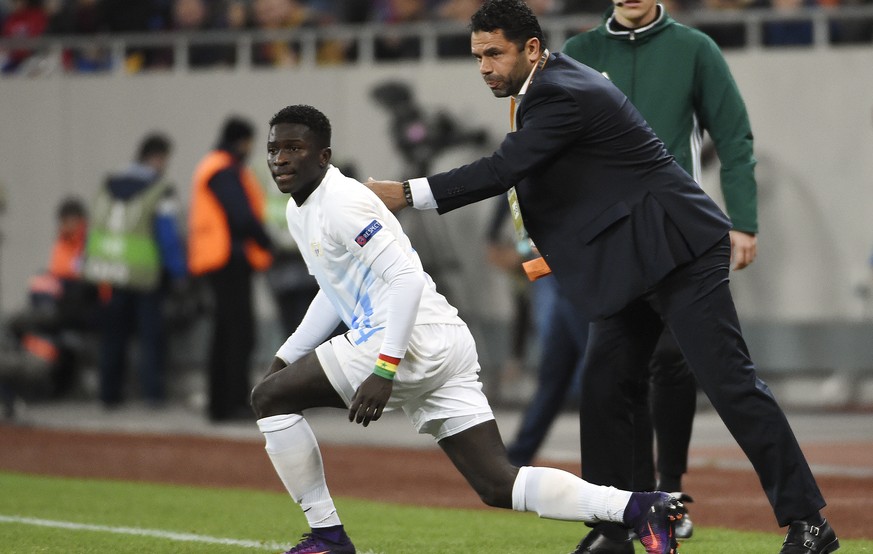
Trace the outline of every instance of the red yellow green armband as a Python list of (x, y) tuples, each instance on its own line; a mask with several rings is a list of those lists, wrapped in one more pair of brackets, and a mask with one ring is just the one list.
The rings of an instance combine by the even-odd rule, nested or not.
[(377, 359), (373, 372), (377, 375), (386, 379), (393, 380), (396, 374), (397, 367), (400, 362), (400, 358), (391, 357), (384, 354), (380, 354)]

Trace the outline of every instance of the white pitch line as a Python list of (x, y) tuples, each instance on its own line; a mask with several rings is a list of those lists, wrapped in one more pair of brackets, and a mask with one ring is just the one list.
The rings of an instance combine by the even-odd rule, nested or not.
[(177, 541), (227, 545), (268, 550), (285, 550), (288, 546), (279, 543), (215, 537), (188, 533), (182, 533), (162, 530), (87, 524), (73, 522), (41, 519), (28, 517), (0, 515), (0, 523), (13, 523), (63, 529), (91, 531), (158, 538)]
[[(856, 467), (833, 464), (810, 464), (810, 468), (816, 476), (823, 476), (861, 478), (873, 478), (873, 468), (867, 467)], [(688, 465), (694, 468), (704, 468), (708, 467), (712, 468), (732, 470), (753, 470), (751, 463), (745, 459), (727, 459), (709, 456), (693, 456), (689, 458)]]

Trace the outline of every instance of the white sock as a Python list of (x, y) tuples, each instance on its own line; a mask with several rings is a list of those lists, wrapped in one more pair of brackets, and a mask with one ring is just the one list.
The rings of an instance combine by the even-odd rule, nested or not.
[(279, 477), (292, 498), (300, 505), (311, 528), (327, 527), (341, 524), (326, 484), (322, 459), (315, 436), (305, 419), (299, 413), (266, 417), (257, 421), (258, 427), (264, 435), (266, 442), (265, 448)]
[(632, 493), (612, 487), (593, 485), (570, 473), (559, 469), (527, 466), (520, 468), (513, 487), (512, 496), (513, 509), (517, 511), (532, 511), (544, 518), (590, 522), (608, 521), (622, 523), (623, 513)]

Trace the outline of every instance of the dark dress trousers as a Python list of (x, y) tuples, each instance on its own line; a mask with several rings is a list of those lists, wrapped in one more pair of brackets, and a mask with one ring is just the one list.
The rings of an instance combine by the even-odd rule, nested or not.
[(494, 154), (453, 170), (427, 177), (440, 214), (516, 187), (525, 226), (556, 277), (562, 291), (585, 318), (592, 320), (583, 386), (582, 475), (591, 482), (633, 489), (633, 448), (613, 447), (605, 430), (616, 421), (632, 424), (634, 406), (628, 406), (620, 386), (639, 381), (664, 324), (670, 329), (705, 393), (755, 468), (781, 526), (811, 514), (824, 507), (824, 501), (785, 416), (764, 383), (758, 379), (744, 343), (728, 286), (730, 220), (675, 161), (624, 94), (600, 73), (561, 54), (551, 54), (544, 68), (535, 74), (516, 111), (516, 132), (508, 134)]

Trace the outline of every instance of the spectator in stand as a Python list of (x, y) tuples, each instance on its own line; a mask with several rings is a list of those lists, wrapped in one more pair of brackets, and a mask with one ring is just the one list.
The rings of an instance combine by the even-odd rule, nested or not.
[[(267, 30), (297, 29), (329, 24), (337, 20), (334, 12), (321, 12), (311, 5), (298, 0), (253, 0), (253, 10), (255, 26), (260, 29)], [(297, 65), (300, 61), (300, 42), (293, 40), (276, 40), (254, 44), (253, 62), (257, 65), (288, 66)], [(330, 65), (341, 63), (354, 56), (355, 43), (335, 39), (321, 40), (317, 47), (316, 58), (317, 64)], [(339, 12), (341, 16), (345, 13), (356, 17), (360, 15), (357, 7), (349, 12)]]
[[(873, 20), (868, 17), (858, 17), (853, 16), (839, 19), (830, 20), (830, 43), (835, 44), (870, 43), (873, 39)], [(873, 3), (871, 0), (818, 0), (818, 5), (827, 8), (831, 8), (841, 6), (847, 8), (869, 6)]]
[(439, 20), (455, 22), (463, 26), (464, 32), (450, 35), (441, 35), (438, 39), (437, 48), (439, 57), (447, 57), (468, 58), (470, 54), (470, 38), (467, 29), (470, 18), (481, 5), (481, 0), (445, 0), (436, 7), (436, 15)]
[[(764, 21), (763, 26), (763, 45), (768, 46), (807, 46), (813, 43), (813, 25), (811, 19), (791, 19), (776, 21)], [(769, 0), (769, 5), (774, 11), (789, 14), (798, 12), (804, 8), (805, 0)]]
[[(3, 21), (2, 32), (2, 38), (31, 38), (41, 36), (48, 28), (48, 15), (43, 6), (42, 0), (12, 0), (12, 9)], [(32, 56), (33, 52), (26, 49), (16, 49), (9, 52), (0, 51), (0, 73), (9, 74), (19, 71), (27, 60)]]
[[(231, 32), (244, 31), (253, 28), (251, 5), (247, 0), (226, 0), (219, 5), (220, 10), (214, 20), (214, 26), (218, 29), (225, 30)], [(232, 42), (224, 45), (216, 45), (216, 48), (223, 48), (223, 56), (222, 63), (230, 67), (237, 65), (237, 53), (236, 44)]]
[[(216, 27), (216, 15), (211, 10), (211, 5), (205, 0), (172, 0), (170, 19), (170, 29), (177, 32), (194, 33), (201, 31), (207, 31)], [(232, 66), (235, 62), (235, 46), (232, 42), (220, 43), (202, 43), (194, 42), (187, 48), (187, 61), (188, 67), (196, 69), (218, 66)], [(151, 67), (171, 67), (175, 64), (182, 63), (182, 60), (175, 60), (173, 48), (165, 48), (153, 61)]]
[[(421, 39), (414, 33), (410, 35), (403, 35), (395, 33), (390, 30), (381, 34), (375, 41), (375, 58), (380, 61), (389, 61), (405, 59), (418, 59), (421, 54)], [(384, 0), (379, 6), (374, 14), (377, 22), (392, 24), (406, 24), (424, 22), (428, 21), (430, 17), (425, 0)]]
[(167, 28), (167, 14), (164, 0), (138, 0), (134, 2), (127, 0), (99, 0), (99, 7), (102, 12), (109, 31), (120, 33), (134, 33), (161, 30)]
[(236, 31), (248, 29), (252, 27), (252, 18), (250, 4), (247, 0), (228, 0), (223, 3), (223, 11), (222, 16), (218, 21), (219, 28)]
[[(167, 29), (168, 19), (166, 11), (160, 0), (99, 0), (99, 8), (102, 12), (107, 32), (113, 33), (142, 33)], [(135, 73), (154, 66), (160, 67), (161, 48), (139, 46), (134, 44), (127, 47), (124, 63), (127, 71), (131, 73)]]
[[(297, 0), (253, 0), (252, 6), (255, 26), (259, 29), (269, 31), (307, 27), (315, 24), (313, 14), (306, 5)], [(264, 65), (278, 67), (287, 67), (299, 64), (300, 45), (297, 41), (281, 40), (273, 40), (266, 42), (260, 42), (253, 45), (253, 64), (258, 65)]]
[[(314, 0), (309, 4), (313, 8), (315, 23), (321, 27), (339, 24), (355, 24), (366, 23), (369, 19), (369, 3), (361, 0)], [(336, 65), (357, 59), (357, 42), (353, 39), (330, 38), (319, 40), (317, 55), (317, 64), (322, 65)]]
[[(735, 23), (711, 23), (698, 25), (697, 28), (711, 37), (721, 49), (739, 48), (744, 46), (747, 40), (745, 24), (741, 22)], [(732, 11), (743, 10), (749, 7), (753, 4), (753, 0), (702, 0), (701, 7), (708, 10), (717, 11)]]
[[(57, 35), (92, 35), (106, 31), (107, 26), (99, 0), (71, 0), (64, 3), (51, 19), (48, 32)], [(63, 55), (63, 65), (65, 70), (77, 72), (96, 72), (109, 70), (112, 65), (111, 52), (108, 46), (95, 43), (87, 46), (66, 49)]]
[(333, 9), (337, 14), (337, 20), (342, 23), (355, 24), (362, 24), (371, 21), (371, 7), (372, 3), (368, 0), (333, 0)]
[(100, 6), (99, 0), (67, 0), (57, 5), (55, 10), (50, 14), (47, 32), (60, 35), (83, 34), (91, 34), (105, 30), (105, 23)]

